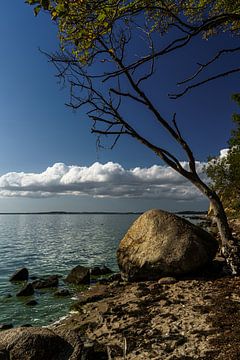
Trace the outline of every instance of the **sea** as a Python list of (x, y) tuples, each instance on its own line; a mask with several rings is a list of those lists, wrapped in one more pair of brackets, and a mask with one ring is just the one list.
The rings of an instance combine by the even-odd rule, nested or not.
[[(72, 286), (67, 287), (64, 279), (74, 266), (81, 265), (91, 267), (105, 265), (117, 272), (116, 252), (119, 242), (139, 214), (108, 214), (104, 213), (92, 214), (77, 214), (56, 213), (52, 214), (0, 214), (0, 324), (11, 324), (15, 326), (31, 325), (36, 326), (44, 326), (56, 321), (68, 313), (72, 303), (76, 300), (75, 294), (84, 289)], [(52, 275), (60, 275), (59, 289), (69, 289), (71, 296), (65, 297), (56, 297), (54, 293), (56, 289), (35, 290), (34, 296), (28, 297), (16, 297), (16, 293), (23, 287), (23, 283), (10, 283), (9, 278), (16, 270), (23, 267), (28, 267), (30, 279)], [(36, 300), (38, 305), (32, 306), (26, 305), (29, 300)], [(186, 217), (191, 216), (187, 213)]]

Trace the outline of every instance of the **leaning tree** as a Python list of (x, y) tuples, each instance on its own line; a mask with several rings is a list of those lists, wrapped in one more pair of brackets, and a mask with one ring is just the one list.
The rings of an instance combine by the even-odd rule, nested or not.
[[(112, 148), (123, 135), (135, 139), (150, 149), (168, 165), (191, 182), (210, 200), (215, 216), (221, 239), (221, 248), (233, 274), (240, 273), (239, 251), (237, 242), (233, 239), (224, 209), (219, 197), (200, 177), (196, 170), (195, 157), (189, 145), (184, 138), (176, 120), (176, 114), (169, 120), (163, 116), (161, 108), (153, 99), (149, 90), (150, 83), (154, 78), (155, 72), (159, 65), (158, 60), (168, 54), (174, 54), (198, 36), (209, 37), (221, 31), (227, 31), (237, 35), (240, 29), (240, 1), (217, 0), (213, 1), (201, 0), (177, 1), (122, 0), (26, 0), (29, 5), (33, 5), (36, 16), (42, 9), (51, 14), (51, 19), (58, 24), (61, 51), (53, 54), (46, 54), (57, 70), (59, 79), (69, 84), (70, 92), (69, 106), (74, 109), (85, 108), (85, 112), (92, 122), (91, 132), (97, 134), (99, 143), (102, 137), (112, 136)], [(131, 106), (131, 101), (148, 112), (146, 122), (155, 121), (161, 131), (175, 141), (181, 148), (188, 160), (187, 168), (181, 161), (178, 154), (161, 145), (161, 140), (157, 144), (139, 130), (136, 119), (129, 118), (124, 109), (125, 105)], [(221, 71), (200, 81), (198, 77), (212, 64), (224, 55), (234, 55), (240, 51), (240, 47), (223, 48), (203, 64), (198, 64), (197, 71), (180, 83), (185, 87), (180, 93), (172, 94), (172, 98), (178, 98), (193, 88), (220, 77), (240, 72), (240, 68), (233, 68)], [(140, 38), (142, 43), (140, 54), (136, 59), (136, 55), (132, 50)], [(160, 35), (168, 40), (162, 42)]]

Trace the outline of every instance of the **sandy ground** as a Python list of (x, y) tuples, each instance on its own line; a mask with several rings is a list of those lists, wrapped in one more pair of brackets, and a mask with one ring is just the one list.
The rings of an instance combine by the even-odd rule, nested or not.
[[(79, 301), (75, 307), (78, 311), (62, 323), (52, 327), (60, 333), (70, 329), (78, 330), (89, 341), (95, 341), (108, 350), (109, 359), (148, 360), (203, 359), (240, 360), (240, 277), (229, 277), (218, 271), (223, 267), (221, 261), (216, 261), (211, 269), (206, 269), (205, 273), (192, 278), (177, 280), (167, 279), (151, 282), (134, 283), (130, 284), (117, 281), (107, 285), (98, 285), (83, 294), (79, 294)], [(230, 221), (235, 236), (238, 237), (240, 233), (240, 220)]]

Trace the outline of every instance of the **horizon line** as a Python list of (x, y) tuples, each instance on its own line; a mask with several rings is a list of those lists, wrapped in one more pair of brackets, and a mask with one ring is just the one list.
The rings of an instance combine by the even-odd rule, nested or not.
[[(108, 215), (114, 214), (118, 215), (131, 214), (135, 214), (137, 215), (142, 214), (146, 211), (35, 211), (31, 212), (0, 212), (0, 215), (52, 215), (81, 215), (85, 215), (83, 214), (90, 215), (98, 215), (104, 214)], [(171, 213), (180, 214), (207, 214), (207, 210), (195, 211), (197, 210), (187, 210), (183, 211), (174, 211)]]

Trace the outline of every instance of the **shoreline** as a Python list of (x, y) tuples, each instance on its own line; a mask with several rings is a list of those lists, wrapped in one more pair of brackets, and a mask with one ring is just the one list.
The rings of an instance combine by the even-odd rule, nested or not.
[[(204, 360), (238, 360), (240, 351), (240, 276), (227, 276), (222, 270), (223, 259), (217, 258), (209, 268), (204, 272), (183, 278), (163, 278), (153, 281), (144, 281), (131, 283), (118, 279), (108, 282), (107, 280), (92, 286), (87, 290), (78, 294), (78, 300), (73, 307), (74, 312), (70, 312), (65, 316), (49, 325), (33, 328), (15, 328), (1, 332), (0, 343), (0, 351), (9, 336), (25, 339), (32, 336), (52, 336), (59, 339), (72, 348), (70, 356), (60, 359), (78, 360), (82, 354), (91, 354), (93, 359), (130, 360), (175, 360), (179, 359)], [(240, 219), (230, 220), (230, 224), (236, 237), (240, 240)], [(49, 351), (47, 347), (43, 350)]]

